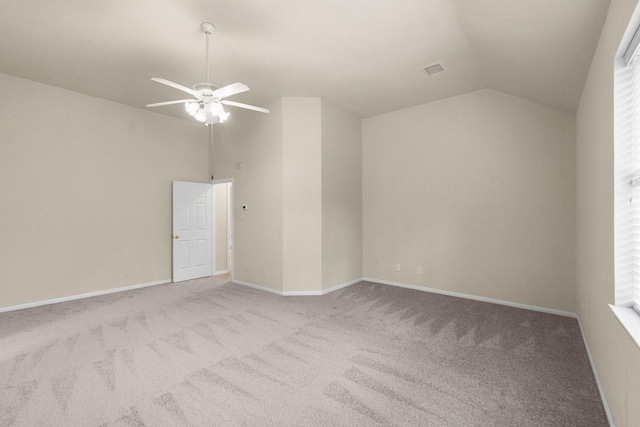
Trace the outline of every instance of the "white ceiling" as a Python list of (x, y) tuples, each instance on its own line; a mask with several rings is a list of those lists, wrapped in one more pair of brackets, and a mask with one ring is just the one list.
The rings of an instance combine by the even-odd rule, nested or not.
[[(281, 96), (320, 96), (361, 116), (366, 117), (485, 88), (491, 88), (574, 113), (576, 109), (610, 1), (606, 0), (213, 0), (2, 0), (0, 7), (0, 72), (142, 108), (148, 103), (184, 98), (183, 93), (150, 81), (150, 77), (161, 77), (189, 86), (205, 80), (205, 37), (199, 25), (207, 20), (217, 27), (211, 38), (211, 82), (220, 87), (238, 81), (251, 86), (251, 91), (231, 98), (236, 101), (262, 105)], [(188, 118), (181, 104), (154, 109), (165, 114)], [(429, 78), (422, 72), (422, 67), (440, 62), (446, 70)]]

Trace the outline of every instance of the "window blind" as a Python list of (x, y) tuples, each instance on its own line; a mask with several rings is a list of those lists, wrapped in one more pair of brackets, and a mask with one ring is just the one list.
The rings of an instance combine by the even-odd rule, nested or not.
[[(638, 50), (638, 46), (636, 42), (634, 55), (629, 65), (632, 73), (632, 139), (631, 143), (632, 149), (632, 167), (631, 178), (629, 182), (631, 211), (630, 216), (632, 220), (632, 233), (631, 233), (633, 249), (633, 279), (630, 285), (631, 299), (633, 308), (640, 314), (640, 55), (637, 54)], [(633, 40), (638, 38), (637, 32)]]
[(615, 302), (617, 306), (633, 307), (640, 316), (640, 54), (638, 54), (640, 42), (640, 32), (637, 32), (623, 58), (626, 65), (617, 69), (616, 83), (616, 115), (615, 183), (616, 207), (615, 211), (616, 243), (616, 287)]

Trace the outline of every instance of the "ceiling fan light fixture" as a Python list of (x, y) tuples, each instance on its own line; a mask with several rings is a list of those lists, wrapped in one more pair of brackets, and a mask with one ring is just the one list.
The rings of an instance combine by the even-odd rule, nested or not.
[(227, 120), (231, 113), (225, 111), (221, 103), (217, 102), (209, 102), (185, 101), (185, 110), (198, 121), (207, 124), (211, 122), (213, 117), (217, 117), (219, 122), (221, 123)]
[(185, 108), (188, 113), (192, 116), (196, 114), (200, 107), (199, 102), (195, 101), (188, 101), (186, 102), (185, 103)]
[(199, 121), (201, 122), (205, 122), (207, 120), (207, 116), (206, 112), (204, 108), (200, 108), (194, 115), (194, 118)]
[(221, 111), (223, 112), (219, 114), (218, 117), (220, 123), (224, 122), (229, 118), (230, 114), (229, 112)]
[(218, 116), (222, 113), (224, 113), (224, 111), (221, 104), (217, 102), (213, 102), (208, 105), (208, 107), (210, 112), (214, 115)]

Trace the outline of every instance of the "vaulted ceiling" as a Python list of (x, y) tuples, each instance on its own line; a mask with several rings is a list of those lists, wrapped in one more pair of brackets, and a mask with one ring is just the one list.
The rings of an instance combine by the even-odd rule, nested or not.
[[(141, 108), (148, 103), (184, 98), (183, 93), (150, 81), (150, 77), (161, 77), (188, 86), (205, 81), (205, 38), (199, 24), (211, 21), (217, 29), (210, 38), (211, 82), (219, 87), (238, 81), (251, 86), (251, 91), (231, 98), (236, 101), (262, 105), (281, 96), (320, 96), (363, 117), (367, 117), (485, 88), (490, 88), (571, 112), (575, 112), (608, 8), (609, 0), (177, 0), (3, 0), (0, 9), (0, 72)], [(154, 110), (178, 117), (188, 117), (180, 104)], [(445, 71), (428, 77), (422, 68), (440, 62)]]

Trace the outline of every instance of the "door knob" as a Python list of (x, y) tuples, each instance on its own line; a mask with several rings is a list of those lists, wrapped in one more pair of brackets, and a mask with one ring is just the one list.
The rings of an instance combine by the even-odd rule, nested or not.
[(176, 234), (174, 234), (173, 237), (174, 239), (178, 239), (180, 236)]

